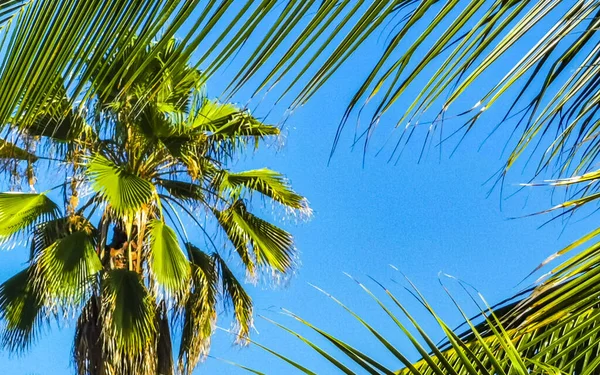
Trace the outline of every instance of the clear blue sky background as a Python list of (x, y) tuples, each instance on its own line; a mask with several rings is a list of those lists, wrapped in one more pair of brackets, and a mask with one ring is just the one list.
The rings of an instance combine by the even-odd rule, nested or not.
[[(289, 118), (284, 127), (285, 146), (273, 145), (241, 160), (231, 168), (266, 167), (284, 172), (291, 180), (295, 189), (310, 200), (315, 216), (308, 222), (282, 224), (295, 235), (303, 264), (287, 287), (272, 289), (268, 285), (248, 286), (255, 303), (257, 313), (284, 323), (312, 338), (316, 337), (290, 319), (278, 314), (279, 308), (284, 307), (319, 325), (391, 366), (401, 365), (382, 353), (382, 347), (368, 335), (365, 329), (331, 300), (307, 284), (312, 283), (324, 288), (364, 316), (402, 350), (416, 359), (414, 351), (381, 310), (342, 272), (347, 272), (366, 282), (369, 274), (396, 291), (436, 337), (441, 337), (433, 322), (393, 280), (402, 278), (387, 265), (394, 264), (412, 280), (452, 325), (461, 319), (437, 282), (441, 270), (474, 284), (491, 301), (497, 301), (517, 291), (516, 285), (544, 258), (584, 233), (592, 226), (589, 220), (568, 226), (562, 235), (563, 224), (558, 221), (538, 229), (550, 216), (543, 216), (514, 220), (508, 218), (550, 207), (550, 192), (542, 188), (528, 189), (515, 197), (502, 201), (497, 190), (488, 198), (489, 185), (483, 184), (503, 163), (499, 153), (512, 128), (505, 126), (478, 152), (478, 147), (499, 116), (492, 110), (450, 159), (454, 141), (443, 147), (441, 157), (438, 148), (432, 147), (418, 164), (422, 137), (414, 140), (396, 166), (386, 161), (391, 148), (378, 157), (373, 154), (390, 133), (390, 124), (401, 108), (384, 120), (363, 166), (362, 149), (351, 150), (354, 122), (350, 125), (331, 163), (327, 163), (338, 121), (359, 79), (368, 73), (369, 64), (385, 44), (373, 38), (361, 54), (354, 57), (312, 101)], [(74, 323), (59, 330), (54, 326), (26, 355), (15, 357), (0, 351), (0, 374), (48, 375), (73, 373), (69, 363)], [(296, 339), (257, 316), (254, 339), (302, 363), (319, 374), (335, 373), (333, 367)], [(232, 345), (232, 337), (222, 331), (215, 335), (212, 355), (240, 363), (270, 374), (287, 374), (296, 371), (257, 347), (241, 348)], [(26, 249), (19, 248), (0, 254), (0, 280), (5, 280), (21, 268), (27, 257)], [(195, 373), (200, 374), (242, 374), (246, 372), (210, 357)], [(209, 93), (217, 93), (236, 66), (235, 60), (229, 70), (209, 82)], [(511, 174), (506, 182), (508, 191), (530, 176), (519, 171)], [(276, 106), (268, 119), (275, 122), (282, 118), (282, 109)], [(229, 328), (229, 314), (222, 314), (218, 325)], [(260, 116), (272, 108), (264, 102), (255, 113)], [(472, 95), (464, 98), (463, 105), (470, 106), (478, 100)], [(242, 92), (235, 98), (239, 103), (246, 103)]]

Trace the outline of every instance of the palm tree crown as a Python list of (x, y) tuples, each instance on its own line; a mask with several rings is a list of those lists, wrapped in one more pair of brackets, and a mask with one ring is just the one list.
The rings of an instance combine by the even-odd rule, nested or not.
[[(248, 277), (257, 278), (262, 271), (285, 275), (294, 269), (296, 254), (291, 234), (251, 213), (247, 200), (256, 192), (284, 206), (291, 213), (310, 213), (306, 199), (294, 192), (281, 174), (264, 168), (235, 174), (224, 167), (234, 154), (260, 142), (261, 138), (279, 135), (279, 128), (261, 123), (244, 110), (206, 98), (201, 88), (202, 73), (191, 67), (170, 71), (163, 62), (177, 57), (177, 42), (172, 41), (151, 45), (136, 56), (131, 69), (122, 69), (135, 43), (104, 57), (103, 67), (113, 67), (113, 73), (92, 78), (97, 94), (74, 110), (67, 90), (58, 84), (34, 113), (22, 114), (35, 120), (24, 129), (17, 115), (4, 130), (1, 144), (2, 172), (11, 179), (13, 191), (0, 194), (0, 237), (5, 245), (14, 246), (21, 238), (31, 244), (29, 266), (0, 286), (0, 312), (6, 323), (1, 338), (3, 346), (19, 351), (26, 348), (36, 336), (42, 322), (50, 317), (59, 318), (79, 313), (72, 355), (79, 374), (173, 374), (170, 327), (176, 324), (181, 335), (178, 370), (188, 375), (208, 351), (219, 300), (232, 302), (239, 340), (244, 341), (252, 325), (252, 301), (215, 246), (206, 224), (212, 217), (215, 226), (220, 227), (243, 263)], [(52, 183), (57, 186), (40, 193), (35, 191), (38, 169), (49, 168), (42, 178), (61, 179)], [(128, 81), (127, 71), (144, 69), (126, 89), (122, 84)], [(205, 253), (196, 242), (199, 233), (211, 247)], [(29, 185), (29, 192), (20, 191), (23, 185)]]

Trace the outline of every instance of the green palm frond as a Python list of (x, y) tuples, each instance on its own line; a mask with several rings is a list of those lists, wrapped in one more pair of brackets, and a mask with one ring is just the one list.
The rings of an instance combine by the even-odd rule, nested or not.
[(58, 300), (60, 304), (81, 303), (89, 294), (94, 276), (103, 268), (95, 249), (94, 237), (88, 232), (81, 230), (70, 233), (57, 240), (49, 246), (37, 252), (34, 260), (32, 277), (39, 293)]
[[(568, 323), (548, 327), (544, 331), (531, 332), (511, 330), (503, 327), (498, 318), (484, 301), (481, 312), (485, 325), (474, 324), (466, 315), (462, 308), (448, 291), (449, 296), (467, 322), (470, 339), (464, 340), (452, 330), (427, 302), (417, 289), (412, 290), (413, 295), (438, 325), (445, 336), (447, 344), (437, 345), (395, 294), (383, 287), (389, 301), (385, 302), (359, 281), (359, 285), (373, 300), (373, 304), (381, 309), (394, 329), (377, 330), (366, 320), (336, 298), (319, 289), (337, 304), (363, 328), (380, 348), (375, 355), (368, 354), (357, 346), (341, 339), (289, 311), (283, 311), (317, 336), (318, 340), (309, 337), (270, 319), (266, 319), (297, 338), (335, 367), (338, 373), (355, 374), (357, 368), (368, 374), (440, 375), (539, 374), (594, 374), (600, 366), (595, 354), (600, 346), (600, 342), (597, 330), (597, 313), (577, 315)], [(298, 362), (282, 353), (252, 341), (256, 345), (283, 360), (305, 374), (314, 374), (302, 361)], [(392, 344), (392, 336), (405, 336), (411, 350), (415, 349), (423, 358), (416, 361), (411, 360), (405, 348)], [(479, 330), (483, 326), (493, 329), (486, 333)], [(333, 346), (326, 347), (321, 341)], [(361, 339), (361, 345), (366, 343)]]
[(234, 139), (237, 137), (261, 137), (277, 135), (281, 132), (275, 126), (264, 124), (255, 118), (246, 110), (241, 109), (231, 104), (225, 104), (215, 101), (206, 99), (203, 102), (191, 125), (193, 129), (204, 132), (218, 139)]
[(0, 315), (4, 321), (4, 325), (1, 340), (2, 346), (13, 351), (22, 351), (29, 347), (39, 333), (45, 316), (43, 305), (43, 297), (39, 294), (32, 283), (29, 275), (30, 269), (25, 269), (4, 282), (0, 287)]
[(223, 104), (206, 99), (198, 111), (194, 116), (190, 125), (191, 128), (207, 135), (210, 141), (215, 142), (212, 151), (216, 155), (231, 154), (241, 147), (246, 147), (248, 139), (253, 139), (256, 148), (260, 140), (269, 136), (276, 136), (280, 134), (280, 130), (274, 126), (265, 124), (252, 116), (248, 110), (240, 109), (231, 104)]
[(190, 375), (198, 362), (207, 356), (217, 316), (217, 304), (219, 277), (215, 262), (215, 258), (210, 256), (191, 244), (186, 244), (192, 260), (192, 273), (193, 289), (189, 295), (184, 307), (184, 321), (179, 354), (179, 371), (183, 374)]
[[(347, 115), (367, 101), (375, 104), (368, 132), (398, 103), (406, 103), (396, 122), (414, 124), (430, 109), (437, 120), (457, 106), (460, 98), (474, 87), (483, 90), (478, 106), (468, 105), (465, 123), (471, 124), (515, 87), (518, 94), (508, 108), (507, 118), (524, 107), (524, 135), (513, 156), (550, 126), (549, 119), (560, 118), (561, 125), (574, 128), (580, 125), (591, 131), (593, 122), (586, 120), (593, 112), (597, 52), (594, 46), (598, 20), (598, 4), (593, 1), (545, 0), (541, 2), (496, 0), (439, 2), (434, 0), (318, 1), (287, 0), (280, 5), (273, 1), (231, 3), (172, 0), (142, 1), (135, 4), (114, 4), (106, 9), (101, 1), (90, 1), (84, 5), (71, 0), (55, 4), (47, 0), (39, 2), (9, 1), (2, 6), (9, 21), (1, 25), (6, 37), (18, 31), (20, 37), (0, 39), (7, 56), (0, 65), (0, 79), (7, 84), (0, 91), (0, 117), (6, 120), (13, 114), (32, 116), (31, 108), (39, 108), (45, 97), (65, 76), (74, 100), (99, 96), (115, 101), (142, 81), (149, 97), (168, 97), (179, 90), (186, 92), (190, 81), (176, 75), (185, 74), (187, 61), (193, 56), (194, 68), (203, 67), (200, 83), (207, 81), (236, 57), (241, 60), (239, 69), (231, 77), (227, 92), (230, 96), (255, 81), (254, 95), (281, 85), (280, 98), (295, 92), (291, 107), (304, 104), (378, 32), (390, 34), (386, 46), (349, 103)], [(552, 150), (559, 150), (569, 137), (575, 142), (587, 132), (568, 130)], [(402, 100), (423, 77), (428, 81), (408, 100)], [(543, 31), (539, 43), (526, 39), (539, 29)], [(485, 78), (492, 69), (501, 69), (494, 80)], [(171, 77), (182, 80), (174, 85), (161, 84)], [(397, 19), (397, 26), (388, 31), (385, 25)], [(182, 39), (177, 44), (170, 39), (176, 34)], [(546, 76), (545, 80), (533, 81), (532, 76)], [(159, 40), (154, 48), (148, 48), (153, 40)], [(60, 46), (60, 53), (48, 53)], [(463, 113), (466, 108), (457, 108), (456, 113)], [(522, 43), (531, 45), (522, 51)], [(566, 69), (574, 63), (578, 69)]]
[(132, 271), (119, 269), (106, 272), (102, 282), (101, 308), (102, 328), (102, 346), (106, 349), (107, 365), (113, 366), (113, 371), (121, 372), (129, 372), (145, 374), (152, 374), (155, 359), (154, 346), (156, 331), (156, 307), (152, 298), (138, 274)]
[(53, 219), (57, 217), (58, 213), (58, 206), (43, 193), (0, 193), (0, 239), (5, 242), (14, 236), (32, 227), (37, 223)]
[[(68, 96), (64, 87), (60, 86), (46, 94), (43, 103), (38, 107), (29, 111), (33, 113), (30, 122), (26, 127), (25, 131), (28, 135), (48, 137), (54, 141), (65, 143), (69, 141), (82, 140), (87, 135), (92, 134), (92, 130), (90, 126), (86, 124), (85, 119), (73, 109), (71, 101)], [(11, 121), (16, 127), (20, 127), (20, 119), (16, 118)], [(23, 115), (24, 117), (29, 115)]]
[(259, 192), (289, 208), (303, 212), (309, 212), (307, 200), (292, 190), (288, 182), (283, 175), (277, 172), (265, 168), (261, 169), (234, 173), (223, 170), (218, 173), (213, 182), (220, 192), (228, 191), (235, 196), (239, 196), (238, 192), (243, 188)]
[(222, 286), (222, 292), (226, 301), (232, 304), (237, 325), (236, 336), (240, 344), (245, 344), (253, 324), (253, 310), (252, 301), (250, 297), (228, 267), (225, 261), (217, 254), (213, 254), (214, 261), (221, 278)]
[(160, 220), (154, 220), (149, 223), (148, 237), (149, 235), (150, 257), (150, 268), (153, 275), (159, 285), (165, 288), (166, 291), (176, 294), (181, 294), (189, 287), (190, 269), (190, 265), (188, 260), (179, 245), (176, 233), (170, 227)]
[(152, 183), (120, 167), (101, 155), (97, 154), (89, 160), (86, 166), (86, 174), (90, 178), (93, 189), (103, 197), (116, 213), (129, 213), (134, 212), (140, 208), (144, 204), (149, 203), (154, 193), (155, 189)]
[(255, 216), (249, 212), (243, 201), (238, 200), (225, 210), (213, 210), (221, 226), (234, 246), (236, 251), (240, 256), (250, 274), (254, 275), (254, 263), (284, 273), (294, 268), (295, 260), (295, 250), (292, 236), (284, 230)]
[(43, 222), (35, 226), (32, 236), (30, 252), (30, 260), (32, 260), (41, 252), (45, 249), (51, 246), (64, 237), (74, 232), (81, 231), (87, 233), (91, 236), (91, 241), (95, 240), (94, 236), (98, 234), (95, 227), (86, 219), (79, 215), (70, 215), (72, 216), (61, 217), (51, 220)]

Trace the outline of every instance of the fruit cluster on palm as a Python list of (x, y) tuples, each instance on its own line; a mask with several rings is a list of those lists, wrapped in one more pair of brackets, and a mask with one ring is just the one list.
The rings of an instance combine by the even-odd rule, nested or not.
[[(74, 363), (79, 374), (99, 375), (120, 374), (173, 374), (174, 368), (170, 328), (175, 326), (180, 337), (178, 370), (188, 375), (208, 351), (220, 301), (232, 303), (238, 341), (246, 340), (252, 325), (252, 301), (220, 252), (228, 242), (243, 264), (247, 278), (255, 279), (262, 274), (288, 274), (295, 266), (295, 250), (291, 234), (250, 212), (250, 197), (259, 194), (285, 207), (289, 215), (310, 213), (306, 200), (294, 192), (281, 174), (267, 169), (231, 173), (225, 164), (245, 148), (256, 147), (263, 138), (279, 135), (279, 128), (261, 123), (247, 111), (206, 99), (202, 89), (202, 73), (193, 67), (169, 71), (164, 62), (177, 58), (177, 42), (153, 43), (137, 53), (131, 69), (121, 69), (137, 46), (134, 41), (104, 58), (102, 66), (111, 68), (114, 74), (94, 76), (90, 81), (99, 93), (74, 109), (68, 90), (61, 83), (52, 90), (41, 105), (20, 116), (14, 116), (3, 131), (0, 151), (5, 182), (11, 180), (11, 192), (0, 193), (0, 238), (9, 247), (21, 242), (31, 246), (28, 266), (0, 286), (0, 314), (4, 320), (1, 344), (16, 352), (30, 346), (47, 319), (68, 319), (78, 314), (73, 351)], [(128, 88), (123, 87), (129, 73), (142, 67), (143, 71)], [(224, 241), (214, 244), (214, 228), (220, 228)], [(47, 190), (36, 192), (38, 177), (43, 184), (51, 183)], [(19, 122), (25, 117), (33, 119), (26, 127)]]

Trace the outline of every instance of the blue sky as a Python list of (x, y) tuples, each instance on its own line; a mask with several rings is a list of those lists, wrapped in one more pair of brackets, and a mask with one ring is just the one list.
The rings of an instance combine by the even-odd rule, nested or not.
[[(403, 271), (451, 324), (459, 323), (459, 316), (439, 284), (438, 273), (443, 272), (456, 276), (476, 286), (489, 301), (497, 301), (517, 291), (517, 284), (546, 257), (590, 229), (592, 224), (589, 219), (566, 227), (558, 220), (538, 229), (550, 216), (538, 216), (513, 220), (509, 218), (538, 211), (551, 205), (550, 191), (540, 188), (528, 188), (513, 198), (502, 200), (497, 189), (488, 197), (490, 185), (484, 183), (502, 165), (501, 150), (512, 128), (506, 125), (478, 152), (479, 147), (497, 119), (493, 111), (465, 140), (457, 152), (449, 158), (455, 142), (441, 150), (431, 147), (420, 162), (421, 139), (410, 144), (397, 164), (387, 163), (388, 149), (376, 157), (375, 152), (390, 133), (392, 126), (381, 126), (363, 163), (362, 148), (351, 149), (353, 123), (351, 122), (330, 164), (328, 159), (337, 125), (359, 77), (368, 72), (368, 63), (384, 43), (373, 40), (362, 54), (353, 58), (313, 100), (288, 119), (284, 127), (285, 145), (276, 144), (241, 159), (232, 169), (268, 167), (286, 173), (297, 191), (310, 199), (314, 214), (310, 221), (281, 223), (295, 235), (302, 265), (288, 285), (272, 289), (267, 284), (247, 287), (255, 302), (256, 313), (282, 322), (312, 338), (316, 337), (290, 319), (277, 313), (282, 306), (379, 358), (383, 363), (394, 366), (394, 359), (381, 354), (382, 349), (352, 317), (308, 284), (315, 284), (331, 293), (361, 314), (402, 350), (414, 357), (414, 352), (386, 316), (344, 272), (364, 281), (373, 276), (396, 292), (435, 335), (441, 337), (424, 311), (390, 279), (400, 280), (401, 276), (388, 265), (393, 264)], [(16, 358), (0, 351), (1, 373), (46, 375), (71, 373), (70, 354), (74, 322), (60, 330), (54, 327), (25, 355)], [(257, 316), (254, 339), (302, 363), (319, 374), (333, 373), (333, 367), (296, 339)], [(256, 347), (240, 348), (232, 345), (232, 337), (223, 332), (216, 332), (212, 355), (243, 364), (269, 374), (295, 373), (288, 365)], [(26, 249), (19, 248), (0, 254), (0, 282), (22, 268), (27, 256)], [(216, 359), (210, 358), (194, 372), (200, 374), (242, 374), (246, 372)], [(519, 170), (509, 175), (507, 190), (528, 179), (529, 175)], [(217, 92), (226, 80), (225, 73), (209, 82), (208, 93)], [(268, 119), (275, 122), (282, 118), (282, 110), (275, 108)], [(223, 314), (218, 325), (229, 328), (229, 315)], [(263, 103), (255, 114), (265, 113), (271, 108)], [(476, 103), (477, 96), (464, 97), (463, 103)], [(235, 100), (245, 102), (242, 91)], [(383, 121), (393, 121), (393, 115)]]

